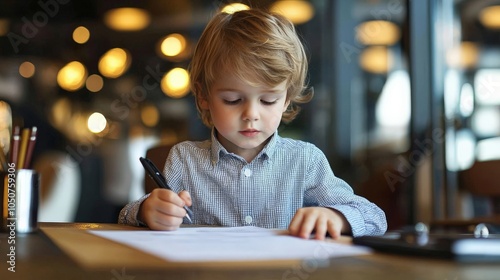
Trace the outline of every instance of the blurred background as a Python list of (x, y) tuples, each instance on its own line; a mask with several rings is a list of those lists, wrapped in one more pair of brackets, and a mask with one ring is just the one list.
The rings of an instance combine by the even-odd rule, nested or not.
[[(315, 97), (292, 124), (280, 127), (280, 135), (312, 142), (325, 152), (335, 173), (353, 186), (355, 192), (377, 203), (387, 214), (390, 230), (418, 221), (465, 219), (491, 215), (498, 211), (498, 200), (491, 200), (484, 194), (476, 194), (463, 182), (461, 174), (481, 162), (500, 160), (500, 0), (312, 0), (292, 1), (252, 0), (246, 1), (168, 0), (121, 1), (73, 0), (1, 0), (0, 6), (0, 136), (6, 154), (14, 127), (37, 127), (37, 141), (30, 166), (42, 174), (40, 221), (116, 222), (119, 210), (127, 203), (144, 195), (144, 172), (138, 158), (155, 146), (208, 138), (210, 131), (200, 122), (188, 85), (188, 67), (193, 49), (205, 25), (213, 14), (222, 9), (238, 9), (243, 5), (273, 9), (293, 20), (307, 48), (310, 58), (310, 84), (315, 90)], [(493, 178), (500, 183), (500, 171)]]

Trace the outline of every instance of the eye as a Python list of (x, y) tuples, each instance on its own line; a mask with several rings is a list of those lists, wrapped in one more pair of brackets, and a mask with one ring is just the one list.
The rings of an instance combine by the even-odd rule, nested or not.
[(240, 101), (240, 99), (231, 100), (227, 100), (225, 99), (223, 100), (224, 104), (231, 105), (235, 105), (239, 103)]
[(277, 101), (276, 100), (272, 101), (261, 100), (261, 102), (265, 105), (272, 105), (276, 103)]

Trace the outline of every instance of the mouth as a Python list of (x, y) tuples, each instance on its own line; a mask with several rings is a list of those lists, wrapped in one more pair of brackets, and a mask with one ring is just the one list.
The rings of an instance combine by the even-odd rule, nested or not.
[(245, 130), (239, 131), (239, 133), (245, 136), (249, 137), (257, 135), (260, 131), (253, 129), (249, 129)]

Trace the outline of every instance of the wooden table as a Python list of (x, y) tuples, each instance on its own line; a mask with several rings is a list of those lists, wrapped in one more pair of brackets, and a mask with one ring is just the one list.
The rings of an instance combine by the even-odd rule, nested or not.
[[(112, 242), (87, 233), (86, 229), (129, 230), (138, 230), (134, 227), (112, 224), (74, 223), (40, 223), (40, 230), (30, 234), (16, 234), (16, 272), (8, 271), (9, 233), (0, 233), (0, 279), (104, 279), (108, 280), (173, 279), (194, 279), (198, 280), (209, 279), (288, 279), (292, 280), (337, 279), (427, 279), (451, 280), (474, 279), (500, 279), (500, 264), (483, 263), (469, 264), (446, 260), (376, 253), (369, 255), (353, 257), (334, 258), (325, 266), (319, 266), (312, 261), (286, 263), (276, 263), (240, 265), (222, 264), (199, 266), (174, 265), (158, 258), (117, 243)], [(81, 256), (76, 259), (75, 254)]]

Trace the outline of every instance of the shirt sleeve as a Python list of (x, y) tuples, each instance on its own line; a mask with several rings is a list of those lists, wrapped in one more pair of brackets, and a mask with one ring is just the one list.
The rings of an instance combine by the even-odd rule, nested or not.
[(308, 171), (306, 177), (307, 187), (304, 198), (304, 206), (320, 206), (334, 209), (343, 214), (350, 225), (354, 237), (366, 235), (383, 235), (387, 229), (387, 223), (385, 213), (378, 206), (364, 198), (355, 194), (350, 186), (343, 180), (335, 176), (325, 155), (317, 148), (313, 146), (307, 166)]
[[(181, 157), (182, 159), (181, 153), (179, 149), (180, 145), (176, 145), (171, 148), (167, 157), (163, 172), (166, 178), (168, 184), (174, 192), (178, 193), (181, 189), (178, 187), (181, 181), (181, 172), (184, 168), (180, 167), (182, 163)], [(146, 194), (138, 200), (131, 202), (124, 207), (120, 212), (118, 220), (118, 224), (123, 224), (135, 226), (147, 226), (144, 222), (139, 220), (137, 216), (139, 211), (139, 209), (144, 200), (148, 198), (150, 194)], [(176, 168), (174, 173), (173, 168)]]
[(134, 226), (148, 226), (137, 218), (137, 217), (141, 203), (151, 194), (147, 194), (135, 201), (129, 203), (121, 210), (119, 215), (118, 222), (120, 224), (124, 224)]

